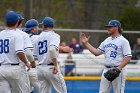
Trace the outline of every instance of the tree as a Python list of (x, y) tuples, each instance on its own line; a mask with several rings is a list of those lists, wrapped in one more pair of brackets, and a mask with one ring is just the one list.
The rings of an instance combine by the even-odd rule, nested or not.
[(127, 30), (140, 30), (140, 9), (136, 7), (128, 7), (124, 9), (122, 16), (120, 19), (120, 20), (122, 24), (124, 29)]

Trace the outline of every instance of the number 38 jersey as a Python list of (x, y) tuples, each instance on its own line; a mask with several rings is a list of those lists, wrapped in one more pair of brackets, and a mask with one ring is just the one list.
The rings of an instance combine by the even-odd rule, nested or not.
[(113, 38), (111, 36), (104, 40), (98, 48), (98, 50), (104, 54), (105, 56), (105, 65), (112, 66), (116, 66), (120, 65), (124, 57), (131, 56), (132, 56), (131, 51), (131, 50), (128, 40), (126, 39), (121, 35), (118, 36)]
[(16, 31), (14, 30), (16, 29), (10, 30), (11, 29), (7, 29), (0, 32), (0, 63), (3, 64), (10, 64), (19, 63), (20, 60), (19, 59), (17, 55), (15, 55), (19, 52), (24, 52), (24, 45), (22, 36)]
[[(34, 48), (34, 58), (35, 56), (38, 60), (38, 64), (47, 64), (52, 63), (52, 59), (50, 59), (50, 55), (49, 50), (50, 46), (53, 46), (58, 50), (59, 45), (60, 43), (60, 36), (53, 31), (47, 30), (46, 31), (42, 31), (42, 32), (39, 36), (37, 40), (35, 41)], [(58, 56), (58, 51), (57, 52), (56, 56)]]

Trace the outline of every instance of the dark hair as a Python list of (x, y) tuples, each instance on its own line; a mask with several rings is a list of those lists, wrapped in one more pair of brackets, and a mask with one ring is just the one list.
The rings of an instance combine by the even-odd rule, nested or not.
[(24, 20), (19, 20), (18, 25), (19, 26), (22, 22)]
[(120, 34), (124, 31), (123, 30), (121, 27), (118, 27), (118, 30)]
[(9, 27), (15, 26), (17, 24), (15, 23), (7, 23), (5, 24)]
[(32, 33), (31, 30), (32, 32), (32, 29), (27, 32), (25, 32), (29, 34)]
[(42, 25), (46, 28), (53, 28), (55, 26), (49, 26), (49, 27), (45, 25)]

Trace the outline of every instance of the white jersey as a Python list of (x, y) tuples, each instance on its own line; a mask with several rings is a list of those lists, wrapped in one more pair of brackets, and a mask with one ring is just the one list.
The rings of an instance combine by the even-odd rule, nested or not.
[(29, 34), (29, 36), (33, 45), (34, 45), (35, 41), (38, 39), (39, 35)]
[(121, 35), (118, 36), (114, 38), (111, 37), (111, 36), (104, 40), (98, 48), (98, 50), (102, 52), (105, 56), (105, 65), (112, 66), (119, 66), (121, 63), (124, 57), (128, 56), (132, 56), (131, 51), (131, 50), (128, 40), (127, 40)]
[[(42, 31), (42, 32), (39, 36), (36, 42), (35, 41), (34, 52), (34, 56), (38, 58), (38, 64), (47, 64), (52, 63), (52, 59), (50, 59), (50, 55), (49, 50), (50, 46), (55, 46), (58, 51), (58, 49), (60, 42), (60, 36), (53, 31)], [(58, 53), (58, 52), (57, 50), (57, 55)]]
[(23, 38), (15, 29), (11, 30), (9, 29), (7, 29), (0, 32), (0, 63), (3, 64), (9, 64), (9, 63), (11, 64), (15, 63), (19, 63), (20, 60), (19, 59), (17, 55), (15, 55), (19, 52), (24, 52), (24, 47)]
[(28, 34), (24, 32), (19, 29), (16, 29), (17, 32), (21, 34), (24, 40), (24, 50), (29, 49), (33, 49), (33, 46)]

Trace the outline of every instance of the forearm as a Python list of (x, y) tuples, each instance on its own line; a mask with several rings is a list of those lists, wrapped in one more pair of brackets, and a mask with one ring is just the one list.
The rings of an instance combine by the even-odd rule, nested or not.
[(18, 52), (20, 53), (17, 53), (18, 58), (25, 64), (29, 63), (28, 62), (26, 58), (24, 53), (22, 52)]
[(31, 50), (27, 50), (26, 49), (25, 54), (27, 58), (30, 62), (30, 63), (34, 62), (34, 59), (33, 54)]
[(54, 66), (58, 67), (57, 66), (57, 59), (55, 58), (52, 59)]
[(130, 62), (131, 58), (132, 57), (125, 57), (122, 62), (119, 66), (118, 68), (121, 70), (123, 68)]
[(84, 44), (89, 51), (96, 56), (100, 55), (101, 54), (99, 50), (98, 50), (89, 43), (88, 42)]
[(73, 49), (67, 46), (64, 47), (60, 46), (59, 49), (64, 52), (72, 52), (73, 50)]
[(50, 50), (50, 58), (52, 59), (54, 66), (57, 66), (57, 61), (56, 50), (54, 46), (51, 46), (49, 52)]

